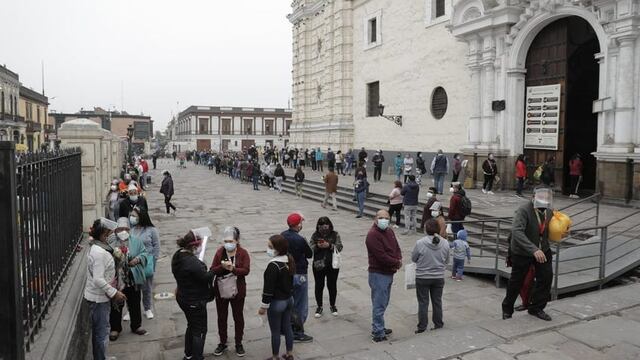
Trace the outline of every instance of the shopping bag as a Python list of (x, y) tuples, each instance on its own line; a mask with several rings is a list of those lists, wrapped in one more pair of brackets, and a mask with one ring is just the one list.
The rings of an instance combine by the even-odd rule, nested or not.
[(414, 263), (410, 263), (404, 267), (405, 271), (405, 290), (414, 289), (415, 289), (416, 285), (416, 264)]
[(340, 268), (341, 262), (341, 255), (340, 253), (334, 245), (334, 249), (332, 259), (332, 268), (337, 270), (338, 269)]

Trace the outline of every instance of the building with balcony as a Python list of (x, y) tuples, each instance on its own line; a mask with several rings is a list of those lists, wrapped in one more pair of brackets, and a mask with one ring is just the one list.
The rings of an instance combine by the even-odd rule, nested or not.
[(0, 66), (0, 141), (12, 141), (25, 147), (26, 128), (27, 126), (23, 118), (19, 115), (18, 108), (18, 100), (20, 96), (20, 84), (18, 74), (10, 70), (5, 66)]
[(239, 151), (248, 148), (253, 145), (261, 147), (280, 147), (287, 146), (289, 142), (289, 129), (291, 125), (291, 109), (271, 108), (225, 107), (217, 106), (190, 106), (183, 111), (175, 118), (170, 121), (167, 131), (169, 138), (169, 144), (168, 151), (212, 150), (217, 151)]
[(82, 109), (76, 113), (66, 113), (52, 112), (49, 114), (50, 122), (56, 131), (64, 122), (71, 120), (81, 118), (85, 118), (95, 122), (100, 125), (103, 129), (111, 131), (115, 135), (127, 140), (127, 128), (132, 125), (134, 129), (132, 144), (134, 154), (151, 153), (151, 139), (153, 136), (153, 121), (150, 116), (142, 115), (133, 115), (126, 112), (127, 111), (106, 110), (100, 107), (96, 107), (92, 110), (88, 110)]
[(24, 120), (26, 124), (26, 143), (28, 151), (34, 151), (43, 148), (47, 142), (48, 136), (45, 130), (48, 119), (48, 97), (24, 86), (20, 86), (19, 94), (18, 113)]

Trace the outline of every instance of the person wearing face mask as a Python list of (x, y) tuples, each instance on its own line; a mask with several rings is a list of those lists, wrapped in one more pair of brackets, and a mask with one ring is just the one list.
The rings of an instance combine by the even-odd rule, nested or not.
[(412, 175), (413, 172), (414, 160), (409, 153), (406, 153), (403, 162), (404, 183), (406, 184), (410, 175)]
[(459, 178), (460, 174), (462, 170), (462, 163), (460, 154), (456, 153), (453, 158), (452, 181), (452, 182), (456, 182), (460, 181)]
[(154, 262), (147, 268), (146, 279), (145, 283), (142, 289), (142, 298), (144, 313), (147, 319), (153, 319), (154, 315), (152, 310), (153, 306), (153, 280), (157, 261), (160, 255), (160, 249), (159, 234), (157, 229), (152, 222), (146, 209), (136, 207), (131, 213), (129, 217), (129, 221), (132, 227), (130, 233), (132, 237), (142, 241), (149, 256), (149, 260)]
[(396, 178), (396, 180), (401, 181), (402, 174), (403, 168), (404, 160), (402, 157), (401, 153), (398, 153), (394, 161), (394, 166)]
[(439, 201), (435, 201), (430, 208), (430, 214), (432, 219), (435, 219), (438, 224), (439, 228), (438, 234), (444, 239), (447, 239), (446, 224), (445, 218), (443, 212), (442, 205)]
[(128, 189), (128, 187), (132, 180), (132, 177), (130, 173), (125, 173), (123, 177), (123, 180), (118, 184), (120, 193), (121, 192), (126, 192)]
[(374, 344), (387, 340), (387, 336), (391, 334), (392, 330), (385, 327), (384, 315), (389, 302), (394, 273), (395, 274), (402, 266), (402, 254), (394, 232), (389, 226), (390, 219), (389, 213), (385, 210), (379, 210), (376, 215), (374, 222), (367, 235), (365, 243), (368, 255), (368, 280), (371, 291), (372, 307), (372, 335)]
[[(132, 332), (139, 335), (144, 335), (148, 332), (142, 328), (141, 299), (141, 290), (146, 281), (145, 271), (148, 261), (153, 261), (149, 256), (143, 243), (138, 238), (130, 236), (130, 226), (128, 218), (121, 217), (117, 221), (117, 227), (114, 231), (115, 236), (111, 236), (108, 241), (110, 246), (115, 249), (114, 256), (116, 259), (116, 270), (118, 281), (118, 288), (126, 295), (127, 299), (126, 303), (129, 311), (130, 323), (130, 327)], [(122, 331), (122, 313), (124, 304), (117, 304), (117, 306), (113, 306), (110, 313), (110, 320), (111, 332), (109, 337), (111, 341), (116, 341)]]
[(438, 235), (440, 228), (438, 223), (435, 219), (431, 219), (426, 222), (425, 228), (426, 236), (417, 241), (411, 256), (412, 260), (416, 265), (416, 292), (418, 303), (418, 323), (415, 332), (417, 334), (426, 331), (428, 324), (428, 317), (429, 299), (431, 299), (432, 307), (432, 319), (434, 326), (431, 330), (436, 330), (444, 327), (442, 309), (442, 297), (445, 280), (445, 268), (449, 261), (449, 254), (450, 250), (449, 243)]
[(372, 161), (374, 165), (374, 182), (376, 182), (381, 181), (382, 167), (385, 160), (381, 150), (378, 150), (375, 154), (372, 159)]
[[(250, 255), (239, 243), (240, 237), (240, 230), (236, 227), (226, 227), (223, 232), (223, 245), (217, 250), (212, 262), (211, 270), (216, 276), (214, 283), (214, 290), (216, 306), (218, 330), (220, 342), (214, 352), (214, 356), (221, 356), (227, 349), (227, 327), (228, 309), (230, 304), (234, 322), (236, 355), (241, 356), (246, 355), (242, 344), (244, 329), (244, 321), (243, 312), (246, 295), (246, 284), (245, 277), (250, 273)], [(235, 282), (235, 295), (232, 287), (227, 286), (229, 282)]]
[(164, 200), (166, 209), (166, 213), (169, 214), (172, 208), (175, 216), (176, 208), (171, 202), (171, 199), (174, 194), (174, 184), (171, 175), (168, 170), (163, 170), (162, 175), (163, 173), (163, 179), (161, 185), (160, 191), (164, 196)]
[(421, 185), (422, 176), (427, 173), (426, 172), (426, 164), (421, 152), (417, 152), (416, 159), (416, 172), (417, 176), (416, 181), (418, 185)]
[(120, 195), (119, 186), (120, 180), (114, 179), (111, 184), (110, 189), (106, 197), (106, 204), (105, 213), (108, 219), (113, 220), (113, 221), (117, 220), (116, 215), (116, 211), (118, 210), (118, 206), (120, 199)]
[(431, 208), (436, 201), (438, 201), (437, 196), (437, 192), (435, 187), (429, 187), (429, 188), (426, 195), (427, 201), (424, 207), (423, 206), (423, 211), (420, 228), (424, 229), (427, 220), (432, 218), (431, 213)]
[(315, 296), (317, 307), (315, 314), (315, 318), (320, 318), (323, 313), (323, 296), (325, 281), (326, 279), (330, 302), (330, 308), (332, 315), (338, 316), (338, 311), (336, 306), (337, 288), (337, 281), (339, 272), (339, 268), (333, 268), (332, 264), (334, 251), (341, 252), (343, 248), (339, 233), (334, 230), (331, 220), (327, 217), (322, 217), (317, 220), (316, 231), (311, 235), (310, 246), (314, 253), (312, 266), (315, 282)]
[(437, 193), (441, 195), (443, 194), (444, 180), (449, 171), (449, 159), (444, 155), (443, 150), (439, 149), (436, 155), (433, 159), (430, 168), (431, 173), (434, 178), (434, 184), (437, 190)]
[(294, 340), (297, 342), (312, 342), (314, 338), (305, 333), (304, 327), (308, 314), (308, 280), (307, 276), (308, 270), (308, 259), (313, 257), (313, 252), (306, 239), (300, 233), (304, 219), (302, 215), (298, 213), (292, 213), (287, 218), (287, 224), (290, 228), (281, 234), (288, 242), (288, 250), (296, 264), (295, 273), (293, 277), (294, 321)]
[(531, 265), (535, 265), (535, 284), (529, 298), (528, 313), (533, 316), (546, 321), (552, 321), (551, 317), (544, 311), (550, 296), (553, 275), (552, 260), (552, 254), (549, 244), (549, 232), (548, 225), (552, 215), (553, 192), (550, 188), (542, 187), (534, 190), (534, 195), (532, 201), (525, 203), (516, 210), (512, 226), (511, 241), (511, 262), (512, 268), (505, 298), (502, 303), (502, 319), (510, 319), (514, 311), (514, 305)]
[(289, 242), (281, 235), (274, 235), (269, 238), (267, 246), (267, 254), (270, 259), (263, 275), (264, 281), (261, 306), (258, 311), (259, 315), (267, 315), (271, 336), (272, 359), (277, 360), (281, 359), (279, 355), (281, 339), (281, 335), (285, 335), (286, 354), (282, 356), (282, 360), (293, 360), (293, 353), (294, 334), (292, 328), (292, 317), (294, 305), (293, 292), (293, 283), (297, 265), (289, 250)]
[(462, 186), (459, 182), (455, 182), (451, 184), (450, 191), (452, 195), (451, 196), (449, 206), (448, 217), (450, 221), (455, 221), (451, 225), (451, 229), (453, 233), (457, 235), (458, 231), (465, 229), (462, 223), (467, 215), (463, 205), (466, 197), (466, 193)]
[(115, 267), (115, 262), (113, 256), (114, 249), (107, 244), (107, 238), (112, 232), (101, 219), (96, 219), (93, 224), (90, 231), (90, 248), (87, 258), (87, 274), (84, 292), (84, 297), (88, 303), (92, 334), (92, 352), (94, 360), (105, 360), (106, 356), (109, 330), (109, 317), (112, 301), (117, 304), (125, 301), (126, 297), (122, 292), (117, 290), (117, 283)]
[(123, 217), (128, 219), (129, 216), (134, 207), (149, 209), (145, 198), (139, 195), (139, 191), (136, 185), (130, 184), (127, 189), (128, 196), (120, 201), (117, 214), (119, 219)]
[(176, 299), (179, 306), (184, 313), (187, 320), (187, 326), (185, 335), (184, 358), (194, 360), (204, 360), (203, 353), (207, 331), (207, 311), (206, 306), (209, 299), (209, 288), (215, 275), (212, 271), (207, 271), (206, 265), (198, 259), (197, 254), (203, 240), (198, 238), (190, 230), (186, 235), (176, 241), (179, 248), (172, 257), (171, 266), (172, 272), (177, 284)]
[(403, 196), (403, 204), (405, 215), (405, 229), (401, 234), (406, 235), (411, 232), (415, 233), (417, 230), (417, 222), (416, 218), (417, 212), (418, 200), (420, 187), (415, 181), (415, 175), (409, 175), (408, 180), (401, 191), (401, 195)]
[(498, 172), (497, 165), (493, 154), (491, 152), (488, 157), (483, 163), (482, 167), (484, 175), (484, 181), (483, 185), (482, 192), (486, 194), (493, 195), (492, 189), (494, 180)]
[(358, 206), (358, 213), (355, 218), (361, 218), (363, 215), (366, 196), (366, 192), (369, 185), (365, 176), (362, 171), (357, 171), (356, 176), (356, 180), (354, 183), (354, 191)]

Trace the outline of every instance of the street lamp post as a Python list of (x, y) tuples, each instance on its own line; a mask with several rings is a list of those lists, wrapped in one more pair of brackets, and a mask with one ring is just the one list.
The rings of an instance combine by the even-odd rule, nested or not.
[(128, 163), (131, 164), (133, 163), (132, 159), (133, 157), (132, 140), (134, 133), (134, 127), (130, 124), (127, 128), (128, 148)]

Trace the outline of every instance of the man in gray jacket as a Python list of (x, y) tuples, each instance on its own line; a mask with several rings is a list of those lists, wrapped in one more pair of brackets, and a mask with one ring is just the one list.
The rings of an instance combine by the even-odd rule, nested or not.
[(553, 274), (552, 263), (552, 255), (549, 244), (548, 235), (548, 225), (552, 215), (552, 209), (553, 191), (548, 188), (537, 188), (534, 192), (534, 196), (531, 202), (524, 204), (516, 210), (512, 226), (511, 243), (511, 256), (512, 270), (510, 279), (508, 284), (506, 296), (502, 303), (502, 319), (510, 319), (514, 311), (514, 304), (522, 286), (525, 277), (531, 264), (535, 265), (536, 282), (530, 297), (530, 303), (528, 307), (529, 314), (546, 321), (552, 321), (551, 317), (543, 311), (550, 297)]

